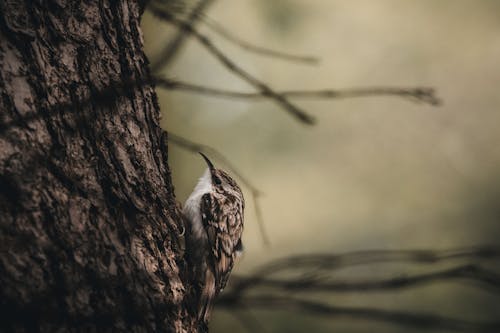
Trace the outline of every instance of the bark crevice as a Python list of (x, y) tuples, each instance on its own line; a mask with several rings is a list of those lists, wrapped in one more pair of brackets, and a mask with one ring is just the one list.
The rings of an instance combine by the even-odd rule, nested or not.
[(135, 1), (84, 1), (83, 3), (52, 1), (34, 3), (7, 1), (0, 4), (0, 128), (0, 270), (2, 327), (9, 331), (124, 331), (131, 332), (196, 330), (195, 316), (189, 312), (190, 289), (183, 249), (182, 224), (168, 165), (167, 137), (160, 127), (158, 101), (152, 85), (143, 83), (151, 80), (139, 25), (142, 9)]

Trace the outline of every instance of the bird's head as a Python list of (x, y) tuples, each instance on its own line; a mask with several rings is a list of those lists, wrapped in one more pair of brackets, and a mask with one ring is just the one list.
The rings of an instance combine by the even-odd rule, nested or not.
[(216, 190), (221, 192), (230, 193), (239, 197), (242, 197), (242, 193), (237, 183), (224, 171), (220, 169), (216, 168), (206, 155), (200, 152), (199, 153), (204, 159), (207, 164), (211, 178), (212, 185)]

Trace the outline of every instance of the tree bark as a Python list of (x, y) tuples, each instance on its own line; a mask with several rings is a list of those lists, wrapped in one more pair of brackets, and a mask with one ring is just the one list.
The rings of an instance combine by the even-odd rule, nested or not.
[(0, 239), (0, 326), (3, 331), (76, 332), (124, 331), (129, 332), (180, 332), (197, 330), (195, 310), (191, 305), (191, 287), (184, 258), (183, 228), (167, 162), (167, 139), (159, 124), (159, 106), (151, 81), (139, 26), (142, 4), (129, 0), (74, 1), (58, 0), (33, 1), (1, 0), (0, 5)]

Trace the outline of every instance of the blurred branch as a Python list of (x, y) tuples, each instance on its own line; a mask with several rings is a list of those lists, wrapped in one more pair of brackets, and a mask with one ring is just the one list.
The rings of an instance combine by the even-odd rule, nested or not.
[(252, 44), (237, 37), (230, 33), (229, 31), (216, 21), (210, 18), (205, 15), (200, 15), (200, 21), (221, 37), (247, 51), (271, 57), (289, 61), (305, 63), (305, 64), (316, 65), (319, 63), (319, 59), (317, 57), (300, 55), (295, 55), (279, 51), (273, 50), (263, 47)]
[(301, 313), (310, 313), (315, 315), (328, 316), (330, 319), (332, 316), (343, 317), (359, 320), (369, 320), (390, 323), (415, 328), (460, 331), (487, 332), (498, 332), (500, 325), (499, 321), (481, 323), (462, 320), (438, 315), (422, 313), (416, 313), (361, 307), (341, 307), (308, 300), (304, 300), (286, 296), (268, 295), (254, 296), (247, 297), (243, 300), (234, 299), (221, 297), (217, 304), (222, 307), (232, 311), (242, 306), (261, 309), (282, 310), (295, 311)]
[[(331, 270), (349, 266), (399, 262), (405, 264), (437, 264), (449, 261), (466, 259), (475, 261), (500, 259), (500, 248), (492, 247), (475, 247), (439, 251), (417, 250), (387, 251), (362, 251), (346, 253), (338, 255), (313, 255), (299, 256), (273, 261), (265, 265), (249, 277), (233, 277), (231, 283), (219, 297), (217, 305), (229, 311), (245, 311), (249, 309), (264, 310), (291, 311), (331, 317), (346, 317), (351, 319), (384, 322), (413, 328), (458, 331), (485, 332), (498, 332), (500, 328), (500, 321), (486, 322), (475, 322), (428, 313), (415, 313), (375, 308), (335, 306), (315, 300), (285, 296), (291, 292), (307, 293), (309, 297), (314, 292), (324, 295), (329, 292), (359, 292), (396, 290), (413, 288), (423, 284), (438, 282), (460, 281), (471, 282), (482, 288), (492, 289), (496, 292), (500, 292), (500, 274), (481, 267), (477, 264), (464, 264), (427, 273), (378, 279), (334, 281), (328, 279), (327, 273), (331, 275)], [(269, 277), (285, 270), (289, 273), (301, 273), (301, 277), (296, 278), (291, 274), (287, 274), (281, 279)], [(490, 262), (488, 266), (496, 266)]]
[[(330, 271), (356, 265), (365, 265), (379, 263), (390, 263), (395, 262), (425, 264), (435, 264), (440, 262), (466, 258), (478, 260), (495, 259), (500, 259), (500, 248), (490, 247), (478, 247), (476, 248), (468, 248), (437, 251), (423, 250), (415, 250), (383, 251), (379, 250), (352, 252), (338, 255), (326, 254), (318, 254), (298, 256), (275, 260), (258, 268), (250, 277), (242, 279), (236, 280), (230, 286), (234, 293), (238, 294), (249, 288), (266, 280), (272, 275), (285, 271), (296, 271), (305, 272), (313, 277), (318, 275), (318, 271)], [(463, 271), (447, 272), (445, 274), (452, 274), (453, 278), (459, 274), (463, 274), (462, 278), (475, 278), (483, 283), (493, 285), (498, 288), (500, 283), (498, 275), (482, 270), (478, 271), (469, 267), (465, 270), (462, 266)], [(414, 280), (414, 284), (422, 281)], [(399, 283), (405, 283), (401, 279)], [(435, 275), (433, 279), (439, 278)]]
[(454, 259), (466, 258), (479, 260), (482, 259), (500, 259), (500, 247), (478, 247), (444, 250), (371, 250), (351, 252), (340, 254), (325, 254), (299, 255), (277, 260), (262, 267), (258, 272), (276, 272), (285, 269), (302, 267), (316, 267), (322, 269), (337, 269), (355, 265), (368, 264), (382, 262), (403, 262), (425, 264), (431, 264)]
[[(297, 90), (281, 91), (277, 91), (279, 95), (289, 98), (312, 98), (316, 99), (333, 98), (350, 98), (372, 96), (393, 96), (407, 98), (416, 102), (421, 102), (436, 106), (441, 104), (441, 101), (436, 97), (434, 88), (427, 88), (423, 87), (411, 88), (377, 87), (370, 87), (366, 88), (354, 88), (338, 90), (325, 89), (313, 91)], [(157, 77), (155, 80), (157, 85), (165, 89), (187, 91), (215, 97), (251, 99), (262, 99), (267, 97), (261, 92), (255, 93), (234, 91), (221, 89), (199, 85), (168, 79)]]
[(475, 283), (480, 287), (495, 291), (500, 293), (500, 275), (496, 273), (475, 265), (464, 265), (456, 267), (425, 274), (419, 274), (411, 276), (399, 276), (385, 279), (370, 281), (327, 281), (318, 275), (310, 274), (303, 278), (293, 279), (272, 279), (260, 277), (254, 277), (246, 278), (236, 276), (232, 278), (235, 287), (230, 289), (230, 293), (238, 294), (249, 288), (267, 287), (279, 290), (306, 292), (316, 291), (327, 292), (358, 292), (390, 290), (406, 288), (448, 280), (461, 280)]
[(235, 63), (218, 48), (204, 35), (197, 30), (188, 22), (178, 19), (171, 14), (156, 7), (150, 6), (151, 11), (159, 18), (175, 25), (190, 34), (202, 44), (226, 69), (232, 72), (251, 85), (267, 98), (271, 99), (301, 122), (310, 125), (314, 124), (314, 118), (293, 104), (285, 97), (276, 92), (267, 85), (244, 70)]
[(182, 148), (194, 153), (202, 152), (214, 157), (227, 166), (238, 179), (247, 187), (251, 194), (254, 204), (257, 223), (259, 227), (260, 233), (264, 243), (266, 246), (270, 246), (270, 241), (264, 226), (264, 222), (261, 211), (259, 199), (263, 194), (245, 177), (241, 173), (222, 153), (210, 146), (192, 141), (172, 133), (173, 132), (168, 132), (169, 141), (177, 145)]
[[(157, 72), (166, 66), (172, 61), (179, 50), (182, 46), (188, 34), (185, 29), (179, 29), (178, 33), (173, 39), (169, 41), (167, 45), (161, 50), (157, 56), (157, 61), (151, 65), (152, 72)], [(192, 11), (187, 18), (187, 22), (192, 26), (194, 26), (202, 13), (215, 1), (213, 0), (199, 0), (198, 4)]]

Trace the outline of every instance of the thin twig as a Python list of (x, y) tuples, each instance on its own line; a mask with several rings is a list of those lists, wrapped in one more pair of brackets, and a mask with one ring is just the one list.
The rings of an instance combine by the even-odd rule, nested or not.
[(251, 191), (252, 198), (254, 203), (254, 210), (257, 222), (261, 236), (263, 240), (264, 246), (265, 244), (268, 248), (269, 247), (271, 243), (269, 237), (265, 228), (264, 218), (263, 217), (261, 208), (260, 201), (259, 202), (261, 196), (259, 192), (253, 191)]
[(462, 265), (456, 267), (423, 274), (418, 274), (410, 276), (399, 276), (377, 280), (353, 281), (323, 281), (326, 279), (313, 275), (306, 278), (290, 279), (252, 278), (233, 276), (232, 281), (235, 287), (228, 290), (231, 294), (238, 294), (242, 290), (237, 290), (238, 286), (244, 285), (246, 289), (263, 287), (289, 291), (302, 292), (361, 292), (402, 289), (441, 281), (454, 280), (459, 280), (471, 282), (480, 287), (496, 292), (500, 292), (500, 275), (496, 273), (475, 265)]
[(469, 248), (438, 251), (420, 250), (403, 250), (397, 251), (375, 250), (351, 252), (342, 254), (317, 254), (296, 256), (275, 260), (258, 268), (250, 277), (240, 281), (236, 280), (231, 287), (234, 292), (240, 293), (264, 279), (284, 271), (297, 271), (314, 272), (314, 270), (320, 270), (329, 271), (357, 265), (363, 265), (379, 263), (389, 263), (398, 262), (424, 264), (433, 264), (445, 261), (468, 258), (479, 260), (493, 259), (500, 260), (500, 248), (490, 247), (479, 247), (477, 248)]
[(245, 50), (250, 52), (284, 60), (303, 63), (311, 65), (317, 65), (319, 62), (319, 58), (312, 56), (296, 55), (274, 50), (260, 46), (258, 46), (243, 40), (235, 36), (220, 24), (216, 21), (212, 19), (205, 15), (200, 15), (200, 21), (213, 31), (226, 40), (235, 44)]
[(168, 137), (171, 142), (191, 152), (196, 153), (201, 152), (205, 153), (206, 152), (213, 156), (227, 166), (237, 178), (239, 178), (244, 185), (250, 190), (257, 193), (258, 196), (261, 195), (260, 191), (247, 179), (239, 172), (237, 168), (233, 166), (231, 162), (221, 153), (214, 148), (207, 145), (195, 142), (168, 131)]
[(302, 267), (315, 267), (328, 270), (343, 268), (356, 265), (370, 264), (380, 262), (404, 262), (424, 264), (431, 264), (449, 260), (465, 258), (484, 259), (500, 259), (500, 248), (494, 247), (473, 247), (471, 248), (465, 248), (445, 250), (371, 250), (350, 252), (341, 254), (325, 254), (299, 255), (277, 260), (263, 266), (258, 272), (277, 272), (284, 269)]
[[(476, 283), (481, 287), (491, 288), (498, 293), (500, 289), (500, 275), (493, 271), (485, 269), (475, 264), (462, 265), (429, 273), (375, 280), (355, 281), (328, 281), (314, 270), (319, 268), (328, 271), (352, 265), (401, 262), (407, 264), (437, 264), (441, 262), (461, 259), (480, 260), (500, 260), (500, 248), (483, 246), (436, 251), (429, 250), (363, 251), (352, 252), (339, 255), (307, 255), (277, 260), (265, 265), (249, 278), (233, 277), (232, 282), (217, 301), (218, 306), (233, 311), (250, 308), (265, 310), (293, 311), (331, 317), (332, 316), (383, 322), (426, 330), (430, 329), (460, 331), (497, 332), (500, 328), (500, 322), (475, 322), (426, 313), (414, 313), (374, 308), (336, 306), (308, 299), (286, 296), (282, 292), (322, 292), (360, 292), (404, 289), (435, 282), (460, 280)], [(286, 269), (290, 272), (303, 272), (303, 278), (284, 278), (278, 279), (269, 277)], [(265, 287), (265, 294), (258, 292), (256, 287)], [(254, 288), (251, 293), (243, 293), (249, 288)]]
[[(104, 103), (109, 102), (111, 98), (116, 98), (125, 94), (134, 89), (148, 85), (153, 83), (162, 88), (173, 90), (183, 90), (218, 97), (225, 97), (253, 99), (259, 99), (267, 97), (261, 93), (252, 93), (231, 91), (187, 83), (175, 80), (158, 77), (157, 78), (149, 79), (142, 78), (136, 81), (120, 82), (114, 82), (100, 91), (94, 91), (84, 98), (66, 103), (62, 103), (53, 105), (49, 108), (28, 113), (16, 119), (8, 120), (0, 124), (0, 135), (5, 131), (12, 127), (25, 125), (32, 121), (45, 116), (49, 117), (60, 112), (71, 110), (77, 106), (82, 107), (89, 105), (91, 103)], [(437, 105), (441, 102), (436, 97), (432, 88), (393, 88), (375, 87), (373, 88), (359, 88), (340, 90), (300, 91), (283, 91), (278, 93), (289, 98), (338, 98), (357, 97), (373, 95), (390, 95), (410, 98), (411, 100)]]
[(384, 310), (375, 308), (335, 306), (314, 301), (300, 299), (292, 297), (273, 295), (261, 295), (259, 296), (249, 296), (244, 299), (244, 303), (240, 300), (220, 298), (217, 304), (221, 307), (234, 310), (242, 305), (259, 309), (284, 310), (296, 311), (300, 313), (309, 313), (317, 315), (332, 317), (345, 317), (358, 320), (366, 320), (391, 323), (398, 325), (428, 330), (433, 329), (458, 331), (463, 332), (469, 331), (478, 332), (498, 332), (500, 325), (500, 321), (486, 322), (476, 322), (426, 313), (414, 313), (391, 310)]
[(279, 105), (286, 111), (291, 114), (304, 124), (313, 125), (315, 121), (313, 117), (293, 104), (285, 97), (277, 93), (266, 84), (253, 76), (244, 70), (235, 63), (210, 41), (206, 36), (202, 34), (187, 22), (176, 18), (170, 13), (163, 11), (159, 8), (152, 6), (150, 8), (157, 17), (173, 24), (190, 34), (204, 46), (222, 65), (258, 90), (261, 94), (277, 103)]
[[(393, 96), (407, 98), (416, 102), (421, 102), (436, 106), (441, 104), (441, 101), (436, 97), (434, 88), (419, 87), (415, 88), (379, 87), (363, 87), (361, 88), (350, 88), (339, 90), (328, 89), (305, 91), (307, 90), (299, 90), (277, 91), (281, 96), (292, 98), (312, 98), (316, 99), (333, 98), (351, 98), (373, 96)], [(227, 90), (188, 83), (175, 80), (158, 77), (154, 80), (158, 86), (166, 89), (192, 92), (210, 96), (226, 98), (257, 99), (262, 99), (267, 97), (261, 92), (243, 92)]]
[[(166, 66), (172, 61), (184, 42), (187, 36), (187, 31), (184, 29), (180, 29), (175, 37), (166, 45), (164, 49), (160, 51), (156, 58), (158, 59), (151, 67), (153, 72), (157, 72)], [(199, 0), (198, 4), (192, 11), (187, 18), (187, 22), (193, 26), (200, 17), (200, 14), (207, 10), (210, 5), (214, 3), (214, 0)]]
[(264, 226), (264, 222), (261, 211), (259, 199), (262, 195), (262, 192), (260, 191), (245, 177), (241, 173), (224, 155), (214, 148), (210, 146), (192, 141), (168, 131), (169, 141), (188, 151), (195, 153), (201, 152), (209, 154), (226, 165), (239, 180), (247, 187), (251, 194), (253, 199), (256, 218), (262, 239), (266, 246), (270, 246), (270, 241)]

